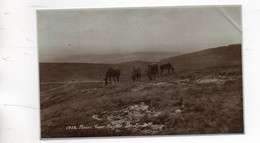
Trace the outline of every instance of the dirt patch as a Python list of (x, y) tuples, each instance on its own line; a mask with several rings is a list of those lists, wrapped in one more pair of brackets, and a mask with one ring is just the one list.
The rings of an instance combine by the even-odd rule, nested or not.
[(99, 121), (103, 119), (100, 119), (98, 115), (92, 115), (91, 118), (96, 120), (100, 120)]
[(207, 83), (223, 84), (227, 81), (234, 80), (234, 78), (232, 77), (219, 76), (217, 77), (206, 77), (199, 79), (196, 80), (196, 82), (200, 84)]
[(190, 79), (180, 79), (182, 80), (177, 80), (173, 82), (176, 83), (179, 85), (186, 85), (189, 81), (190, 83)]
[(160, 82), (156, 83), (152, 83), (149, 85), (158, 86), (163, 85), (167, 85), (169, 83), (165, 82)]
[(136, 87), (131, 89), (132, 93), (133, 92), (139, 91), (147, 87), (156, 86), (167, 86), (171, 85), (171, 83), (165, 82), (159, 82), (155, 83), (150, 83), (146, 85), (142, 85), (142, 84)]
[(144, 85), (140, 85), (136, 87), (131, 89), (132, 92), (134, 92), (144, 89), (146, 87)]
[(111, 130), (119, 130), (117, 131), (124, 130), (130, 130), (134, 132), (140, 132), (145, 133), (154, 134), (161, 131), (165, 125), (161, 124), (154, 124), (151, 122), (146, 122), (140, 121), (144, 118), (150, 118), (159, 116), (161, 113), (160, 111), (156, 111), (152, 109), (149, 108), (149, 106), (142, 102), (141, 104), (137, 104), (129, 106), (123, 109), (111, 112), (110, 113), (106, 112), (102, 112), (100, 116), (96, 114), (90, 117), (96, 120), (105, 120), (110, 122), (109, 126), (111, 126)]

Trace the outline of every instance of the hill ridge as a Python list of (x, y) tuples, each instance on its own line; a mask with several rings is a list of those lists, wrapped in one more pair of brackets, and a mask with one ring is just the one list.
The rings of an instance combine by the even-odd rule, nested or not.
[(177, 71), (190, 70), (199, 69), (203, 69), (208, 67), (221, 66), (230, 66), (234, 65), (241, 66), (242, 62), (241, 48), (241, 44), (232, 44), (232, 45), (213, 48), (207, 49), (200, 51), (198, 51), (177, 56), (163, 59), (159, 62), (159, 64), (170, 63), (174, 66)]
[[(147, 66), (150, 62), (140, 60), (130, 61), (113, 64), (99, 63), (40, 63), (40, 82), (60, 81), (61, 79), (65, 81), (71, 81), (80, 79), (81, 80), (103, 80), (106, 72), (109, 67), (113, 67), (115, 66), (121, 69), (122, 73), (121, 78), (123, 80), (131, 80), (132, 67), (136, 66), (141, 68), (142, 73), (142, 77), (147, 78), (146, 74), (147, 70)], [(232, 45), (214, 48), (186, 54), (169, 58), (162, 59), (158, 64), (159, 65), (166, 63), (171, 63), (175, 69), (175, 72), (188, 71), (207, 68), (211, 67), (226, 66), (238, 66), (242, 69), (241, 52), (241, 44), (235, 44), (237, 45)]]

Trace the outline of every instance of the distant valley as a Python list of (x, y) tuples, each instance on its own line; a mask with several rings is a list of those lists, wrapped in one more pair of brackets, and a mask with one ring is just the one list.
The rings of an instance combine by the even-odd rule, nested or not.
[[(213, 67), (226, 66), (237, 66), (242, 68), (241, 51), (241, 44), (235, 44), (237, 45), (232, 45), (220, 47), (212, 48), (209, 49), (191, 53), (178, 56), (169, 56), (173, 53), (166, 54), (160, 53), (150, 53), (150, 57), (148, 53), (142, 53), (131, 55), (119, 55), (113, 54), (109, 56), (106, 55), (106, 58), (82, 56), (76, 59), (83, 59), (87, 61), (93, 59), (97, 60), (98, 58), (100, 63), (73, 63), (74, 59), (70, 57), (71, 61), (67, 63), (40, 63), (40, 82), (68, 81), (73, 81), (77, 80), (81, 81), (85, 80), (94, 81), (102, 81), (108, 68), (111, 67), (116, 67), (120, 68), (122, 72), (121, 76), (121, 80), (131, 80), (130, 74), (131, 76), (132, 67), (140, 67), (142, 71), (142, 78), (147, 80), (146, 71), (147, 73), (147, 65), (155, 61), (160, 65), (166, 63), (171, 63), (174, 67), (176, 72), (186, 71), (193, 70), (209, 68)], [(117, 60), (119, 63), (114, 64), (110, 64)], [(140, 55), (145, 55), (143, 57)]]
[(162, 59), (179, 55), (178, 53), (172, 53), (154, 52), (136, 52), (132, 53), (128, 53), (108, 54), (99, 55), (87, 54), (78, 54), (67, 56), (61, 57), (63, 58), (44, 59), (44, 57), (41, 58), (40, 61), (47, 62), (51, 62), (55, 61), (57, 63), (102, 63), (111, 64), (124, 62), (133, 61), (143, 61), (158, 62)]

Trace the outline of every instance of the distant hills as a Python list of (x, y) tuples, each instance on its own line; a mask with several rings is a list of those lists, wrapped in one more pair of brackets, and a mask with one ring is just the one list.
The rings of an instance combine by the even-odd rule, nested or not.
[(137, 52), (133, 53), (128, 53), (110, 54), (97, 55), (87, 54), (82, 54), (72, 55), (60, 58), (50, 59), (45, 59), (47, 60), (41, 59), (45, 62), (51, 62), (55, 61), (57, 63), (102, 63), (111, 64), (124, 62), (133, 61), (137, 60), (142, 61), (159, 62), (161, 59), (171, 57), (178, 55), (180, 54), (176, 53), (172, 53), (154, 52)]
[[(150, 53), (150, 57), (148, 53), (143, 53), (131, 55), (125, 55), (125, 57), (114, 54), (103, 59), (96, 58), (100, 60), (100, 63), (72, 63), (73, 59), (70, 63), (40, 63), (40, 82), (64, 81), (81, 80), (79, 81), (88, 80), (96, 80), (100, 81), (103, 80), (106, 72), (109, 67), (117, 67), (121, 69), (122, 73), (121, 80), (131, 80), (131, 76), (132, 67), (136, 66), (141, 68), (142, 72), (143, 78), (147, 78), (146, 74), (147, 70), (147, 65), (157, 60), (159, 65), (166, 63), (171, 63), (174, 67), (176, 72), (207, 68), (211, 67), (222, 66), (241, 66), (242, 63), (241, 58), (241, 44), (235, 44), (237, 45), (232, 45), (214, 48), (209, 49), (191, 53), (178, 56), (174, 56), (168, 57), (173, 53), (167, 54), (157, 53)], [(113, 63), (115, 61), (123, 61), (116, 64), (104, 64), (104, 61), (109, 63)], [(162, 60), (158, 59), (163, 56)], [(142, 58), (141, 55), (146, 55)], [(143, 60), (146, 59), (147, 61)], [(80, 57), (77, 58), (80, 59)], [(136, 57), (136, 59), (133, 58)]]

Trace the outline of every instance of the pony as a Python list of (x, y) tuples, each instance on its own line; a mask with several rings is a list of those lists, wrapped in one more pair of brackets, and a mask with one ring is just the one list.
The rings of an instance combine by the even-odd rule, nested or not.
[(163, 74), (163, 70), (166, 69), (168, 70), (168, 74), (171, 72), (169, 71), (174, 72), (174, 68), (173, 67), (170, 63), (165, 63), (167, 64), (164, 64), (160, 66), (161, 74), (162, 76)]
[(155, 64), (149, 64), (148, 66), (148, 70), (147, 75), (150, 80), (152, 80), (156, 78), (158, 75), (159, 77), (159, 70), (158, 65), (154, 63)]
[(135, 81), (140, 81), (141, 79), (141, 69), (139, 67), (135, 67), (134, 69), (133, 67), (132, 76), (132, 80)]
[(114, 68), (109, 68), (107, 72), (106, 71), (106, 75), (104, 79), (105, 83), (106, 86), (108, 83), (108, 78), (109, 80), (110, 85), (111, 83), (111, 79), (112, 77), (115, 83), (117, 83), (115, 82), (119, 83), (119, 81), (121, 70), (117, 68), (113, 69)]

